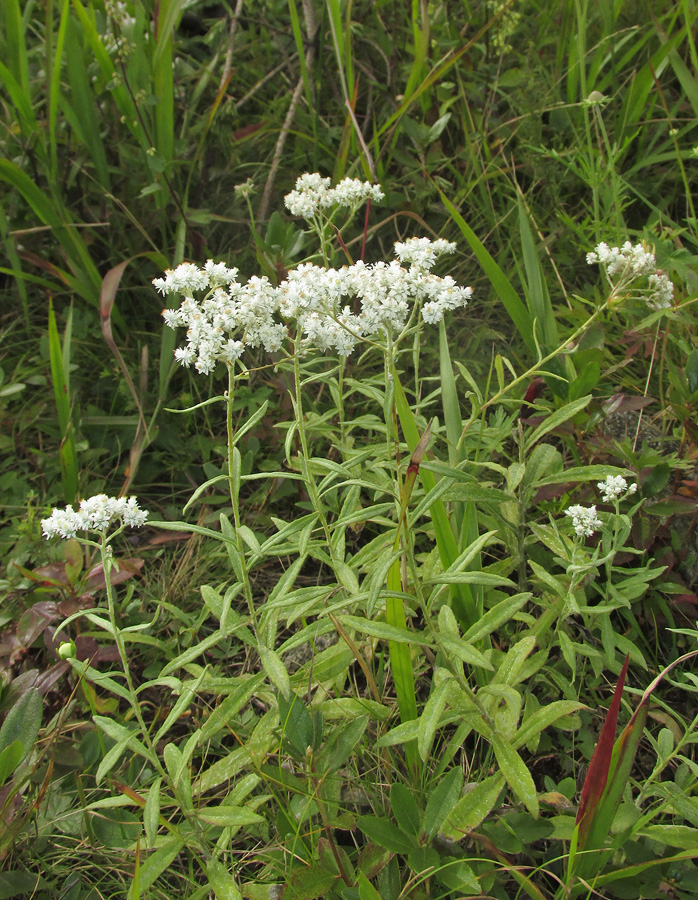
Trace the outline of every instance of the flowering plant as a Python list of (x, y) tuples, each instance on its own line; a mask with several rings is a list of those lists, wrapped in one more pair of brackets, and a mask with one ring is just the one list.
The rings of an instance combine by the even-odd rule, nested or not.
[[(93, 609), (78, 611), (117, 643), (122, 672), (105, 676), (78, 659), (69, 640), (58, 651), (81, 676), (101, 684), (130, 705), (137, 731), (95, 715), (96, 724), (115, 742), (96, 772), (99, 783), (128, 748), (142, 757), (153, 778), (142, 820), (149, 849), (159, 848), (162, 801), (174, 811), (167, 821), (177, 848), (189, 842), (213, 884), (231, 881), (215, 856), (230, 828), (263, 823), (263, 815), (237, 805), (265, 776), (267, 756), (289, 753), (309, 784), (314, 802), (290, 806), (299, 826), (307, 829), (316, 809), (328, 846), (334, 840), (336, 797), (324, 774), (336, 775), (373, 715), (381, 751), (399, 746), (405, 776), (418, 783), (438, 734), (458, 720), (490, 748), (498, 767), (479, 784), (476, 816), (457, 769), (450, 770), (439, 812), (427, 803), (433, 835), (442, 830), (452, 839), (475, 827), (492, 811), (505, 785), (531, 817), (539, 814), (539, 792), (520, 753), (524, 746), (535, 747), (545, 727), (574, 728), (578, 702), (555, 698), (540, 709), (527, 685), (555, 646), (576, 678), (579, 658), (590, 656), (596, 672), (617, 666), (620, 651), (643, 657), (611, 624), (612, 612), (624, 609), (661, 569), (650, 564), (626, 574), (614, 562), (626, 543), (636, 507), (621, 513), (621, 504), (637, 490), (625, 470), (605, 466), (579, 467), (576, 477), (595, 481), (606, 508), (575, 503), (547, 527), (526, 520), (538, 489), (565, 478), (560, 450), (542, 439), (585, 407), (591, 396), (575, 397), (530, 430), (505, 406), (515, 389), (562, 355), (602, 312), (633, 292), (662, 306), (670, 290), (643, 247), (598, 245), (588, 259), (603, 266), (612, 286), (608, 299), (568, 338), (520, 374), (496, 361), (498, 391), (486, 397), (463, 361), (457, 362), (470, 388), (471, 415), (462, 419), (446, 332), (446, 316), (462, 314), (474, 294), (449, 274), (435, 275), (434, 268), (454, 256), (455, 243), (418, 236), (395, 242), (392, 260), (352, 261), (336, 223), (343, 209), (350, 217), (363, 204), (381, 202), (380, 186), (348, 178), (337, 185), (315, 173), (300, 177), (285, 202), (290, 214), (301, 216), (318, 239), (320, 251), (275, 281), (256, 274), (246, 280), (225, 262), (181, 263), (153, 282), (161, 296), (182, 298), (179, 306), (163, 310), (165, 326), (187, 332), (175, 360), (207, 376), (220, 364), (227, 372), (226, 410), (227, 468), (196, 488), (193, 503), (214, 483), (226, 482), (229, 498), (214, 523), (152, 522), (134, 498), (91, 497), (74, 508), (55, 510), (41, 524), (46, 537), (74, 538), (100, 548), (106, 577), (108, 620)], [(149, 681), (137, 685), (127, 646), (147, 623), (122, 627), (109, 570), (115, 563), (109, 544), (125, 529), (147, 522), (162, 530), (185, 531), (222, 543), (231, 571), (221, 585), (202, 584), (203, 616), (215, 619), (213, 631), (178, 649)], [(285, 464), (276, 471), (244, 470), (239, 439), (267, 414), (266, 402), (236, 428), (233, 410), (239, 381), (254, 376), (248, 357), (260, 350), (273, 356), (268, 365), (282, 371), (291, 396), (292, 421), (275, 424), (286, 429)], [(274, 516), (268, 533), (257, 533), (241, 497), (243, 485), (265, 479), (298, 483), (300, 498), (289, 521)], [(229, 721), (254, 694), (265, 711), (241, 750), (208, 766), (205, 747), (221, 739)], [(423, 401), (419, 367), (419, 330), (434, 323), (440, 328), (440, 378), (437, 392)], [(221, 690), (227, 694), (195, 733), (180, 741), (171, 730), (199, 692)], [(236, 679), (219, 672), (210, 650), (234, 639), (243, 643), (256, 671)], [(356, 447), (345, 416), (345, 402), (360, 396), (380, 411), (360, 418), (381, 439)], [(165, 686), (178, 696), (163, 722), (146, 722), (141, 692)], [(331, 633), (341, 639), (301, 668), (290, 666), (290, 650)], [(361, 382), (351, 376), (349, 358), (358, 350), (383, 356), (383, 372)], [(379, 846), (393, 825), (380, 816), (357, 816), (354, 825)], [(347, 668), (356, 661), (369, 694), (358, 703), (343, 695)], [(308, 411), (308, 387), (320, 378), (329, 385), (332, 411)], [(481, 447), (504, 448), (517, 427), (521, 457), (507, 468)], [(203, 801), (204, 792), (221, 788), (248, 765), (250, 769), (218, 807)], [(510, 647), (502, 647), (492, 634), (515, 617), (521, 626)], [(543, 566), (532, 551), (532, 536), (553, 553), (553, 566)], [(420, 410), (440, 398), (445, 421), (426, 421)], [(430, 443), (448, 442), (448, 464), (429, 458)], [(353, 889), (351, 871), (340, 851), (333, 857), (345, 885)], [(409, 358), (415, 386), (404, 387), (407, 336), (415, 336)], [(572, 639), (579, 627), (600, 637), (591, 649)], [(392, 716), (385, 688), (393, 689), (400, 723), (382, 726)], [(494, 543), (511, 545), (510, 553), (493, 563), (488, 555)], [(428, 670), (431, 682), (423, 703), (416, 681)], [(390, 790), (391, 804), (409, 803), (397, 785)], [(312, 572), (312, 585), (295, 586), (302, 570)], [(383, 664), (374, 668), (381, 640), (388, 644)], [(353, 527), (371, 532), (365, 543), (354, 538)], [(339, 720), (336, 728), (326, 729), (323, 715)], [(341, 250), (347, 264), (329, 265)], [(238, 192), (248, 201), (253, 185)], [(471, 876), (469, 891), (483, 887)]]

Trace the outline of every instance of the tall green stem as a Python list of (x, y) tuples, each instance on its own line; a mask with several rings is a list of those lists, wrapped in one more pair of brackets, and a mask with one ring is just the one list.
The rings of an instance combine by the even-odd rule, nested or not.
[(344, 411), (344, 371), (347, 365), (348, 359), (340, 359), (338, 365), (338, 411), (340, 435), (340, 445), (343, 452), (346, 447), (346, 427)]
[(228, 456), (228, 483), (234, 522), (235, 542), (235, 548), (238, 554), (240, 574), (242, 579), (244, 593), (256, 637), (259, 638), (256, 613), (243, 541), (241, 537), (241, 522), (239, 504), (239, 493), (240, 455), (235, 445), (233, 423), (233, 404), (235, 384), (234, 364), (228, 364), (228, 389), (226, 401), (226, 413)]
[(300, 331), (295, 338), (293, 360), (296, 423), (301, 447), (300, 461), (301, 471), (313, 508), (319, 519), (324, 532), (325, 538), (330, 556), (333, 561), (335, 554), (331, 536), (331, 532), (314, 477), (309, 464), (310, 455), (302, 403), (302, 391), (300, 367), (300, 344), (302, 335)]
[[(131, 674), (127, 653), (121, 630), (117, 622), (114, 589), (111, 579), (111, 572), (114, 562), (106, 532), (101, 537), (99, 545), (104, 574), (109, 619), (126, 682), (130, 705), (142, 734), (144, 742), (151, 755), (151, 761), (159, 774), (168, 786), (173, 795), (177, 796), (177, 785), (173, 783), (168, 772), (162, 763), (143, 716), (140, 703)], [(182, 811), (190, 826), (198, 846), (198, 850), (205, 861), (211, 857), (200, 821), (192, 810), (188, 810), (182, 807)], [(196, 853), (196, 848), (189, 846)]]
[(111, 578), (111, 573), (114, 563), (111, 548), (107, 539), (106, 532), (101, 537), (99, 546), (104, 575), (107, 598), (108, 615), (130, 698), (130, 704), (135, 716), (147, 747), (151, 753), (154, 763), (162, 776), (169, 780), (167, 773), (161, 763), (144, 719), (131, 674), (125, 645), (122, 634), (117, 621), (114, 592), (114, 588)]

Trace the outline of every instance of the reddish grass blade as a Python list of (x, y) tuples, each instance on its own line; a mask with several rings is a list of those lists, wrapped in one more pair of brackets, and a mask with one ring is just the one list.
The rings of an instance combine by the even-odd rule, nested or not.
[(613, 750), (623, 688), (630, 656), (626, 655), (608, 712), (584, 782), (580, 804), (576, 820), (578, 831), (577, 850), (582, 850), (607, 783)]

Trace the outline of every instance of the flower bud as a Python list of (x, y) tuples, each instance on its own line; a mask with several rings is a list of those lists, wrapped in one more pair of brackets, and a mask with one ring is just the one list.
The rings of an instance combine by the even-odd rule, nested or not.
[(59, 657), (64, 660), (70, 659), (76, 657), (76, 646), (73, 640), (64, 642), (59, 645), (57, 652)]

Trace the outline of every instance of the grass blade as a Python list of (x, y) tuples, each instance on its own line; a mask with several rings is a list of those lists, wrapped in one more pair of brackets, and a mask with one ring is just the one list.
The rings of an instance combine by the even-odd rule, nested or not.
[[(601, 798), (607, 783), (623, 689), (630, 657), (626, 655), (614, 692), (613, 698), (600, 733), (598, 742), (593, 754), (584, 783), (576, 821), (576, 852), (584, 850), (593, 821), (599, 809)], [(606, 828), (607, 833), (611, 823), (607, 821)]]
[(542, 339), (540, 343), (545, 353), (549, 352), (558, 346), (559, 340), (556, 322), (544, 276), (529, 223), (529, 216), (520, 194), (517, 194), (520, 232), (522, 254), (526, 276), (525, 287), (526, 303), (530, 317), (535, 321), (537, 330)]
[(451, 201), (437, 185), (437, 189), (444, 204), (464, 237), (473, 251), (518, 331), (532, 355), (537, 356), (537, 349), (534, 337), (533, 320), (508, 278), (465, 221)]
[(73, 504), (76, 500), (78, 488), (78, 469), (71, 410), (71, 404), (69, 384), (69, 361), (72, 315), (72, 309), (68, 316), (63, 349), (60, 340), (52, 302), (49, 300), (49, 346), (51, 373), (61, 435), (60, 454), (62, 490), (67, 504)]

